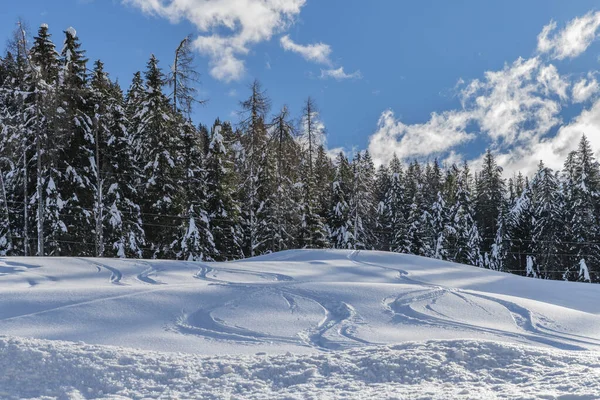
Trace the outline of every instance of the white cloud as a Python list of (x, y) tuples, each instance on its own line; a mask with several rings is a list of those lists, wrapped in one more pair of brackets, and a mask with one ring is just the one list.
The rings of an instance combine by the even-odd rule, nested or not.
[[(529, 175), (535, 173), (540, 159), (553, 169), (560, 169), (568, 153), (576, 148), (582, 135), (586, 134), (600, 159), (600, 85), (596, 78), (597, 71), (590, 71), (586, 77), (577, 78), (561, 73), (543, 54), (549, 54), (551, 59), (573, 58), (583, 53), (596, 37), (596, 32), (600, 26), (600, 11), (571, 20), (563, 29), (558, 29), (555, 22), (548, 23), (538, 37), (538, 55), (526, 59), (520, 58), (499, 70), (485, 72), (483, 78), (465, 82), (461, 78), (455, 88), (461, 103), (461, 108), (433, 114), (425, 123), (406, 124), (397, 119), (391, 110), (384, 111), (379, 120), (376, 132), (370, 137), (369, 148), (376, 163), (388, 162), (394, 153), (405, 160), (438, 156), (447, 163), (458, 161), (457, 147), (476, 138), (496, 153), (498, 162), (504, 169), (507, 176), (520, 171)], [(574, 103), (584, 103), (592, 100), (591, 105), (563, 125), (561, 115), (562, 109)], [(470, 161), (475, 167), (480, 169), (481, 154)]]
[(343, 67), (340, 67), (336, 69), (331, 69), (323, 70), (322, 68), (320, 78), (323, 79), (332, 78), (337, 80), (354, 79), (362, 79), (362, 74), (358, 70), (354, 72), (349, 74), (345, 72)]
[(568, 85), (552, 65), (543, 65), (539, 59), (537, 57), (526, 60), (520, 58), (510, 65), (506, 65), (501, 71), (486, 71), (484, 81), (475, 80), (462, 90), (461, 95), (464, 108), (478, 124), (482, 132), (486, 134), (496, 143), (509, 145), (529, 140), (545, 133), (551, 128), (560, 122), (558, 115), (561, 109), (559, 100), (565, 97)]
[[(506, 169), (507, 176), (520, 171), (530, 176), (536, 171), (539, 161), (543, 160), (545, 165), (556, 170), (560, 170), (569, 152), (575, 150), (583, 134), (586, 135), (596, 153), (596, 158), (600, 157), (600, 99), (596, 101), (590, 108), (585, 110), (568, 124), (560, 127), (555, 136), (532, 142), (527, 146), (521, 146), (509, 149), (498, 154), (498, 163)], [(474, 164), (479, 169), (479, 164)]]
[(432, 113), (430, 120), (423, 124), (412, 124), (408, 125), (395, 118), (393, 111), (389, 110), (383, 112), (378, 122), (377, 132), (370, 137), (369, 150), (376, 164), (388, 162), (395, 153), (399, 158), (404, 159), (427, 156), (438, 153), (442, 153), (458, 145), (474, 138), (474, 135), (467, 133), (465, 129), (470, 121), (468, 113), (458, 111), (446, 112), (440, 114)]
[[(274, 34), (284, 31), (295, 20), (307, 0), (140, 0), (121, 0), (125, 3), (135, 6), (145, 13), (169, 19), (174, 24), (184, 19), (194, 24), (202, 34), (194, 42), (195, 47), (204, 55), (209, 57), (211, 69), (210, 73), (214, 78), (227, 82), (240, 79), (244, 75), (245, 69), (244, 61), (240, 58), (248, 54), (252, 45), (271, 39)], [(223, 34), (224, 29), (229, 34)]]
[(588, 14), (574, 19), (569, 22), (564, 29), (557, 33), (552, 34), (555, 30), (557, 26), (556, 22), (552, 21), (544, 27), (542, 31), (538, 36), (538, 51), (541, 53), (549, 53), (553, 58), (561, 60), (567, 58), (573, 58), (578, 56), (583, 53), (596, 38), (596, 32), (600, 26), (600, 12), (589, 12)]
[(520, 59), (498, 71), (487, 71), (481, 80), (474, 80), (464, 86), (465, 82), (460, 81), (456, 88), (459, 92), (462, 108), (441, 113), (433, 113), (427, 122), (420, 124), (405, 124), (395, 119), (393, 112), (388, 110), (382, 113), (376, 133), (370, 138), (369, 148), (375, 161), (387, 163), (394, 153), (403, 159), (436, 155), (445, 156), (448, 161), (458, 159), (453, 148), (475, 138), (477, 133), (496, 149), (503, 150), (517, 146), (527, 147), (543, 138), (550, 130), (561, 122), (559, 115), (562, 103), (568, 99), (569, 82), (559, 74), (554, 66), (543, 64), (539, 58), (535, 57), (527, 60)]
[(331, 65), (330, 57), (332, 50), (328, 44), (321, 43), (306, 45), (301, 45), (294, 42), (290, 39), (289, 35), (285, 35), (280, 40), (280, 44), (285, 51), (291, 51), (301, 55), (305, 60), (318, 63), (320, 64)]
[(572, 101), (575, 103), (582, 103), (586, 101), (596, 94), (600, 88), (598, 82), (592, 74), (589, 74), (587, 79), (583, 78), (574, 84), (572, 91)]

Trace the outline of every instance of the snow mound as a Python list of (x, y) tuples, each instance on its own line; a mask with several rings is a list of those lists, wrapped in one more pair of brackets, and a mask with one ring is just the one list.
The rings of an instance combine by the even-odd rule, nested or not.
[(590, 352), (572, 352), (478, 341), (445, 341), (362, 348), (338, 352), (306, 355), (264, 355), (217, 357), (137, 351), (122, 348), (53, 341), (0, 337), (0, 397), (4, 399), (84, 399), (174, 398), (181, 399), (312, 399), (335, 398), (436, 399), (457, 398), (566, 398), (589, 399), (598, 398), (600, 354)]
[(75, 28), (71, 27), (69, 27), (66, 31), (71, 37), (75, 38), (77, 36), (77, 32)]
[(215, 263), (74, 258), (0, 258), (0, 331), (4, 335), (136, 348), (141, 350), (203, 354), (282, 354), (288, 352), (299, 354), (345, 350), (413, 341), (469, 339), (507, 342), (567, 350), (600, 350), (600, 285), (539, 280), (412, 256), (382, 252), (328, 251), (289, 251), (237, 262)]

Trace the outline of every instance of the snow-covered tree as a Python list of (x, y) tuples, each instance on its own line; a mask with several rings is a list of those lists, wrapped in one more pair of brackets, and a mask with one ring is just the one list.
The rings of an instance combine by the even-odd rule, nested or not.
[(220, 261), (242, 258), (243, 234), (240, 219), (241, 212), (239, 203), (236, 198), (239, 182), (233, 168), (231, 144), (226, 141), (225, 137), (231, 134), (231, 127), (228, 123), (222, 126), (218, 120), (212, 130), (211, 140), (205, 163), (207, 190), (207, 213), (215, 246), (214, 254), (210, 258)]
[(535, 255), (534, 262), (534, 268), (540, 277), (547, 279), (561, 279), (563, 266), (560, 255), (562, 251), (561, 243), (564, 235), (565, 224), (560, 183), (557, 175), (540, 161), (538, 169), (531, 183), (531, 206), (533, 221), (532, 244), (531, 252)]
[(275, 185), (270, 202), (274, 208), (273, 216), (275, 227), (272, 250), (279, 251), (296, 247), (300, 217), (298, 201), (299, 195), (296, 185), (299, 181), (298, 172), (295, 167), (299, 164), (300, 149), (295, 139), (295, 130), (290, 118), (288, 109), (284, 106), (278, 115), (272, 120), (270, 133), (271, 143), (270, 149), (275, 155)]
[(134, 161), (127, 128), (128, 123), (124, 106), (123, 94), (118, 84), (111, 82), (104, 70), (102, 62), (97, 61), (91, 78), (92, 101), (94, 107), (93, 126), (95, 149), (94, 159), (95, 163), (94, 174), (95, 203), (94, 214), (96, 221), (96, 245), (98, 256), (116, 256), (122, 258), (128, 257), (138, 258), (142, 257), (145, 240), (145, 234), (142, 226), (141, 211), (136, 183), (141, 178), (141, 173)]
[(330, 232), (330, 243), (334, 248), (343, 249), (348, 249), (352, 248), (354, 242), (353, 237), (353, 225), (350, 214), (350, 199), (353, 181), (353, 174), (352, 169), (344, 153), (340, 152), (336, 159), (336, 167), (335, 176), (332, 185), (332, 209), (328, 220), (328, 224)]
[(142, 169), (141, 192), (141, 203), (147, 242), (150, 248), (143, 256), (153, 258), (171, 258), (176, 256), (180, 242), (181, 219), (187, 211), (184, 207), (184, 197), (180, 184), (183, 178), (183, 167), (177, 163), (180, 159), (181, 139), (176, 133), (176, 123), (169, 101), (163, 92), (164, 76), (158, 65), (158, 61), (153, 54), (148, 63), (146, 73), (146, 88), (139, 106), (134, 115), (139, 121), (139, 131), (133, 136), (141, 139), (141, 149), (140, 158)]
[(350, 218), (352, 225), (352, 247), (356, 249), (373, 249), (373, 240), (375, 220), (374, 181), (375, 172), (373, 163), (368, 152), (357, 153), (352, 161), (353, 177), (352, 186), (350, 196)]
[(404, 175), (401, 163), (395, 154), (390, 163), (390, 183), (389, 188), (386, 194), (385, 205), (385, 211), (387, 215), (386, 219), (388, 224), (385, 228), (389, 231), (390, 239), (390, 251), (400, 252), (404, 251), (405, 240), (407, 231), (405, 213), (406, 205), (404, 181)]
[(175, 115), (176, 121), (181, 138), (182, 148), (178, 162), (184, 169), (181, 185), (183, 192), (185, 206), (188, 211), (187, 225), (181, 243), (181, 258), (194, 261), (201, 260), (207, 261), (212, 260), (212, 256), (215, 252), (215, 246), (214, 239), (210, 230), (210, 223), (207, 210), (207, 204), (208, 198), (206, 182), (206, 173), (204, 169), (204, 154), (202, 138), (194, 126), (180, 115)]

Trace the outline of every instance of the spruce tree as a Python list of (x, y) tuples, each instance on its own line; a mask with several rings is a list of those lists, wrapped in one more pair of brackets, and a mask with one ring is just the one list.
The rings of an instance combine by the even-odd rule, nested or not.
[(300, 202), (301, 225), (298, 239), (300, 248), (324, 248), (329, 246), (328, 239), (328, 233), (325, 226), (323, 214), (327, 215), (327, 190), (323, 188), (322, 183), (330, 172), (328, 159), (324, 153), (323, 146), (325, 133), (323, 125), (319, 119), (319, 115), (313, 100), (309, 97), (305, 103), (301, 120), (300, 134), (298, 138), (302, 151), (300, 167), (302, 191)]
[(378, 168), (375, 178), (374, 191), (375, 212), (374, 237), (374, 242), (373, 247), (377, 250), (390, 251), (391, 241), (391, 235), (389, 229), (389, 214), (387, 207), (386, 197), (391, 188), (391, 181), (390, 172), (387, 166), (383, 165)]
[(221, 125), (218, 120), (213, 127), (208, 153), (205, 163), (207, 190), (207, 212), (215, 246), (214, 253), (211, 258), (218, 261), (232, 260), (243, 257), (243, 234), (241, 226), (241, 212), (239, 203), (235, 195), (238, 189), (239, 182), (233, 166), (231, 144), (227, 142), (225, 138), (232, 135), (230, 124)]
[(390, 168), (391, 180), (389, 188), (386, 194), (385, 205), (385, 210), (387, 214), (386, 219), (388, 224), (385, 228), (389, 231), (390, 239), (390, 250), (396, 252), (401, 252), (405, 250), (405, 243), (407, 231), (405, 212), (407, 206), (405, 197), (404, 176), (402, 165), (399, 159), (394, 155), (390, 163)]
[(269, 194), (272, 189), (273, 165), (267, 146), (267, 127), (265, 121), (266, 115), (270, 107), (270, 102), (265, 92), (258, 81), (254, 81), (250, 88), (252, 93), (249, 98), (241, 103), (243, 119), (241, 125), (243, 133), (242, 143), (244, 150), (243, 181), (245, 199), (242, 203), (242, 208), (245, 236), (245, 253), (250, 257), (267, 252), (269, 248), (269, 243), (273, 236), (273, 206)]
[(353, 177), (350, 206), (350, 215), (352, 226), (352, 234), (353, 248), (358, 249), (373, 249), (373, 231), (375, 223), (374, 178), (374, 167), (368, 151), (363, 154), (357, 153), (352, 163)]
[(29, 74), (26, 78), (26, 83), (33, 94), (27, 97), (23, 110), (26, 123), (26, 130), (31, 133), (32, 148), (31, 165), (35, 165), (35, 174), (31, 173), (35, 194), (32, 202), (35, 206), (36, 233), (37, 237), (36, 254), (40, 256), (45, 255), (60, 254), (59, 243), (56, 241), (58, 234), (67, 228), (60, 215), (64, 202), (57, 190), (55, 182), (60, 180), (59, 161), (61, 155), (62, 141), (56, 132), (57, 110), (57, 92), (59, 63), (58, 54), (52, 41), (47, 25), (43, 24), (39, 29), (37, 35), (34, 39), (29, 58), (30, 62)]
[(332, 185), (332, 209), (328, 220), (328, 224), (330, 232), (330, 243), (334, 248), (343, 249), (348, 249), (352, 248), (354, 242), (353, 237), (353, 226), (350, 214), (350, 201), (352, 189), (353, 177), (352, 169), (344, 153), (340, 152), (336, 159), (336, 170), (334, 179)]
[(579, 267), (582, 259), (588, 267), (592, 282), (597, 282), (600, 278), (599, 274), (600, 252), (598, 241), (600, 237), (598, 227), (599, 217), (597, 200), (600, 195), (600, 171), (587, 138), (583, 135), (576, 151), (570, 154), (565, 164), (563, 175), (565, 190), (566, 217), (567, 221), (565, 228), (568, 235), (566, 242), (567, 252), (571, 256), (566, 262), (564, 278), (570, 280), (577, 280), (582, 279), (579, 273)]
[(147, 258), (173, 258), (179, 253), (181, 221), (185, 216), (184, 199), (181, 183), (184, 173), (182, 166), (178, 164), (181, 146), (180, 138), (175, 132), (177, 126), (170, 103), (162, 90), (164, 83), (164, 76), (158, 65), (158, 61), (153, 54), (148, 63), (145, 74), (146, 86), (139, 109), (134, 113), (140, 123), (136, 137), (141, 139), (141, 151), (140, 158), (143, 177), (141, 181), (142, 186), (141, 203), (147, 242), (150, 247), (143, 255)]
[(531, 183), (531, 207), (533, 220), (532, 235), (532, 249), (534, 265), (531, 266), (538, 276), (547, 279), (561, 279), (563, 264), (560, 256), (562, 249), (561, 242), (563, 241), (565, 224), (560, 183), (557, 175), (540, 161), (538, 169)]
[(273, 250), (279, 251), (294, 248), (297, 242), (298, 228), (300, 221), (298, 209), (298, 196), (296, 185), (299, 179), (296, 167), (299, 165), (300, 149), (295, 139), (295, 129), (289, 118), (289, 110), (284, 106), (280, 112), (273, 120), (271, 124), (271, 150), (275, 155), (275, 184), (270, 203), (274, 205), (274, 222), (275, 226), (273, 242)]
[(94, 156), (95, 139), (93, 133), (92, 123), (93, 109), (91, 105), (91, 94), (88, 86), (87, 59), (74, 29), (70, 28), (64, 32), (65, 39), (61, 55), (59, 98), (61, 102), (56, 107), (55, 135), (63, 144), (57, 163), (57, 177), (55, 181), (56, 189), (64, 203), (57, 202), (66, 230), (52, 233), (60, 240), (60, 255), (77, 254), (95, 256), (95, 241), (96, 229), (90, 229), (94, 224), (94, 172), (95, 167)]
[[(498, 166), (495, 157), (489, 149), (484, 157), (482, 169), (479, 173), (476, 185), (475, 210), (476, 222), (480, 232), (482, 240), (482, 252), (490, 255), (492, 250), (492, 246), (495, 242), (498, 249), (498, 235), (500, 222), (498, 218), (504, 214), (505, 202), (504, 198), (505, 184), (502, 178), (502, 169)], [(497, 250), (495, 254), (500, 254)]]
[(475, 214), (471, 197), (471, 189), (472, 179), (469, 168), (466, 161), (461, 170), (457, 171), (456, 185), (454, 187), (455, 193), (453, 196), (455, 202), (450, 210), (450, 223), (452, 227), (450, 231), (449, 240), (449, 247), (450, 251), (448, 256), (449, 260), (460, 263), (483, 267), (483, 261), (480, 250), (481, 240), (478, 227), (475, 221)]
[(192, 261), (207, 261), (212, 260), (212, 256), (215, 252), (215, 243), (211, 232), (207, 209), (207, 203), (208, 199), (206, 183), (206, 174), (203, 163), (204, 159), (203, 138), (190, 121), (185, 119), (179, 113), (176, 117), (181, 138), (182, 148), (180, 154), (182, 158), (178, 161), (184, 168), (184, 173), (181, 184), (183, 191), (185, 206), (188, 211), (187, 225), (181, 243), (181, 251), (180, 258)]
[(141, 212), (136, 184), (142, 174), (134, 162), (127, 129), (128, 123), (125, 112), (123, 94), (119, 85), (110, 81), (101, 61), (97, 61), (91, 78), (92, 101), (94, 106), (93, 129), (95, 141), (95, 177), (94, 186), (96, 194), (95, 216), (96, 220), (96, 247), (98, 256), (114, 256), (122, 258), (141, 258), (143, 253), (142, 249), (145, 243), (145, 235), (142, 227)]

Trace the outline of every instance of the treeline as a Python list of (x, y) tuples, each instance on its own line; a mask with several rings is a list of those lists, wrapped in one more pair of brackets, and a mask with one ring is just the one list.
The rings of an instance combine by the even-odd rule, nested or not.
[(165, 75), (152, 55), (143, 73), (136, 73), (126, 93), (104, 70), (102, 62), (96, 60), (91, 71), (74, 29), (65, 30), (61, 51), (57, 51), (46, 25), (42, 25), (30, 45), (23, 29), (19, 28), (0, 62), (0, 249), (1, 255), (85, 256), (201, 260), (229, 260), (296, 248), (376, 249), (414, 254), (547, 279), (600, 281), (600, 169), (584, 136), (577, 150), (569, 155), (562, 171), (553, 172), (542, 163), (531, 181), (519, 174), (506, 182), (490, 150), (486, 153), (481, 170), (473, 174), (467, 165), (441, 167), (436, 160), (425, 164), (414, 161), (406, 166), (397, 158), (376, 170), (368, 151), (357, 153), (350, 161), (342, 152), (332, 161), (324, 146), (324, 131), (315, 103), (308, 98), (297, 123), (286, 108), (271, 116), (269, 100), (257, 81), (251, 85), (248, 99), (240, 103), (241, 122), (235, 126), (217, 119), (211, 127), (193, 125), (189, 116), (195, 99), (193, 62), (187, 39), (176, 49), (169, 73)]

